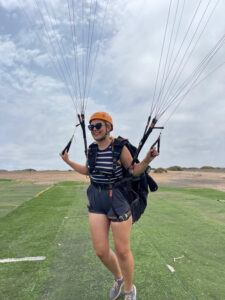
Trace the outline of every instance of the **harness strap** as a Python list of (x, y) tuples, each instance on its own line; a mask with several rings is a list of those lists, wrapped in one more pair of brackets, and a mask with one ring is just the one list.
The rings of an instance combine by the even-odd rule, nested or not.
[(115, 172), (117, 166), (117, 163), (120, 158), (120, 156), (122, 151), (123, 145), (122, 143), (118, 143), (117, 139), (115, 139), (112, 145), (112, 149), (113, 161), (112, 170), (113, 168), (113, 174), (114, 176)]
[(128, 212), (121, 216), (115, 217), (111, 216), (113, 217), (108, 217), (108, 219), (113, 220), (120, 222), (122, 222), (128, 220), (131, 215), (132, 215), (131, 211), (128, 211)]
[(99, 191), (106, 190), (110, 190), (114, 188), (115, 186), (116, 188), (116, 183), (112, 183), (106, 184), (96, 183), (92, 181), (91, 182)]
[[(118, 138), (114, 140), (112, 144), (112, 155), (113, 161), (112, 170), (112, 174), (114, 177), (117, 164), (118, 160), (120, 159), (120, 154), (121, 156), (122, 149), (125, 143), (121, 141), (124, 139), (122, 139)], [(88, 159), (89, 173), (91, 174), (94, 172), (95, 168), (97, 155), (98, 147), (97, 143), (93, 143), (89, 146), (88, 151)]]

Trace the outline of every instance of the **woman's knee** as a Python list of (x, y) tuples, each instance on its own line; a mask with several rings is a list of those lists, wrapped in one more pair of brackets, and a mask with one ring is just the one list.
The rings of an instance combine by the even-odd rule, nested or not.
[(100, 249), (102, 248), (99, 248), (95, 249), (96, 256), (97, 255), (99, 258), (101, 260), (107, 259), (107, 258), (109, 255), (109, 250), (108, 248), (104, 248)]
[(118, 258), (123, 261), (127, 260), (132, 254), (131, 253), (130, 248), (120, 247), (116, 246), (118, 247), (115, 247), (116, 253)]

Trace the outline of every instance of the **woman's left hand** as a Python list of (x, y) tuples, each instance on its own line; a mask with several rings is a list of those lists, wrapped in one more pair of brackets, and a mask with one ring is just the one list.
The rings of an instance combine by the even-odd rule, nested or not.
[(158, 157), (159, 153), (156, 149), (156, 147), (154, 147), (150, 149), (147, 154), (145, 159), (148, 161), (149, 161), (149, 164), (157, 155)]

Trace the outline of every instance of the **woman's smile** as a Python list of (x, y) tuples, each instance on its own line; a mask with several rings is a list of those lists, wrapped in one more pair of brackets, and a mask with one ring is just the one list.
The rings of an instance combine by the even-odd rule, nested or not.
[(100, 130), (95, 130), (97, 131), (93, 130), (92, 133), (94, 137), (97, 137), (101, 135), (102, 133), (102, 131)]

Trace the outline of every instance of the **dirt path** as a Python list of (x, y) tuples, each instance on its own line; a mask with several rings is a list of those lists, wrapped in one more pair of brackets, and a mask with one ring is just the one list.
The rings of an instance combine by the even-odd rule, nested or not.
[[(195, 170), (181, 171), (169, 171), (166, 173), (161, 174), (151, 173), (151, 176), (155, 179), (158, 184), (162, 186), (181, 187), (195, 187), (212, 188), (220, 190), (225, 191), (225, 169), (215, 170), (211, 170), (205, 171), (198, 169)], [(37, 184), (53, 184), (62, 181), (84, 181), (89, 182), (89, 178), (87, 176), (81, 175), (74, 171), (29, 171), (25, 170), (23, 171), (0, 171), (0, 178), (4, 178), (17, 180), (24, 181), (31, 181)]]

